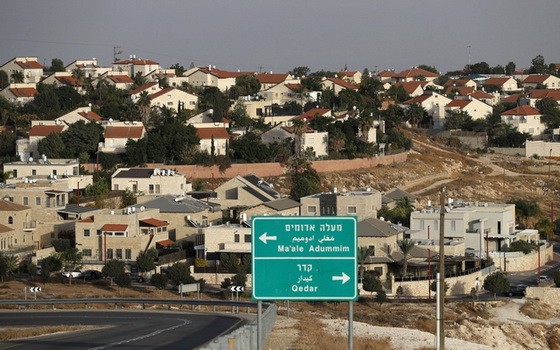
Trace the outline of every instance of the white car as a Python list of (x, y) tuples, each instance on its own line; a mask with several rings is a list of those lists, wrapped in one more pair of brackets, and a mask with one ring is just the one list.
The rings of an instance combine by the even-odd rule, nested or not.
[(63, 273), (62, 271), (62, 276), (69, 278), (70, 277), (74, 278), (78, 278), (82, 276), (82, 272), (78, 271), (64, 271)]

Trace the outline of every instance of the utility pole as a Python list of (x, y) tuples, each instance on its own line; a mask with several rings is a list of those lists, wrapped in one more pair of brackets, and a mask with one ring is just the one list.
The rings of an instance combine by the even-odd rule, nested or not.
[(114, 46), (113, 49), (113, 62), (115, 62), (119, 60), (118, 54), (122, 54), (122, 50), (120, 50), (120, 46)]
[(444, 242), (444, 231), (445, 209), (445, 203), (446, 199), (445, 194), (445, 185), (440, 190), (440, 212), (439, 245), (439, 267), (438, 272), (439, 278), (438, 278), (437, 303), (437, 349), (441, 350), (445, 349), (444, 317), (444, 305), (445, 283), (445, 265)]

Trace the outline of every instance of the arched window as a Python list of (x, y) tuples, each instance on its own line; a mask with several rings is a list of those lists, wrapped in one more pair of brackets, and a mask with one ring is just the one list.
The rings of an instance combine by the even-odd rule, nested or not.
[(8, 224), (13, 224), (13, 218), (14, 217), (10, 216), (8, 218)]

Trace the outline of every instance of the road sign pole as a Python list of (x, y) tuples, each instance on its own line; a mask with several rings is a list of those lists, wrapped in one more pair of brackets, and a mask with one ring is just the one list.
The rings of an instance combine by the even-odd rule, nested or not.
[(262, 333), (261, 335), (262, 325), (262, 301), (259, 300), (257, 303), (257, 315), (258, 313), (257, 322), (257, 349), (261, 349), (261, 341)]
[(27, 299), (27, 287), (24, 287), (24, 297), (26, 301)]
[(348, 329), (348, 344), (349, 350), (353, 350), (353, 301), (349, 301), (349, 310)]

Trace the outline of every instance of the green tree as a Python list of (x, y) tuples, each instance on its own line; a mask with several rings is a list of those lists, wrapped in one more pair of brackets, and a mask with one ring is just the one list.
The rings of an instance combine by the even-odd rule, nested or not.
[(237, 77), (236, 76), (236, 81), (235, 86), (239, 87), (239, 92), (240, 96), (244, 96), (251, 95), (258, 93), (261, 87), (261, 85), (254, 75), (243, 74)]
[(507, 292), (510, 288), (510, 283), (505, 274), (501, 272), (495, 272), (485, 278), (483, 285), (484, 289), (493, 293), (494, 293), (494, 299), (497, 296), (495, 295)]
[(445, 120), (445, 124), (444, 126), (446, 130), (456, 130), (471, 131), (472, 129), (473, 120), (471, 116), (465, 111), (460, 111), (454, 110), (447, 113)]
[(8, 255), (4, 257), (6, 266), (7, 275), (11, 275), (18, 270), (19, 264), (19, 260), (18, 256), (14, 255)]
[(10, 84), (10, 79), (8, 75), (5, 71), (1, 70), (0, 71), (0, 89), (4, 89), (6, 87)]
[(553, 280), (555, 284), (556, 288), (560, 288), (560, 271), (557, 270), (554, 274), (553, 276)]
[(102, 271), (101, 271), (103, 275), (110, 278), (111, 285), (112, 285), (114, 280), (117, 276), (124, 275), (125, 275), (125, 262), (121, 260), (117, 260), (113, 259), (108, 261), (107, 261), (106, 265), (102, 268)]
[(243, 272), (242, 272), (233, 276), (231, 280), (232, 284), (236, 286), (241, 286), (245, 287), (247, 280), (247, 274)]
[(546, 124), (548, 128), (552, 129), (560, 127), (560, 111), (558, 103), (554, 99), (550, 98), (545, 98), (536, 102), (536, 107), (542, 115), (542, 121)]
[(62, 60), (58, 58), (53, 58), (51, 61), (51, 66), (49, 67), (49, 71), (52, 72), (63, 72), (65, 71), (65, 67)]
[(41, 279), (44, 283), (48, 282), (51, 273), (59, 271), (63, 268), (62, 261), (57, 253), (56, 255), (52, 255), (45, 258), (41, 261)]
[(195, 282), (194, 278), (190, 274), (189, 267), (187, 263), (180, 262), (174, 264), (167, 269), (166, 274), (170, 281), (175, 285), (193, 283)]
[(547, 72), (547, 67), (545, 63), (545, 60), (543, 56), (539, 54), (534, 58), (531, 60), (532, 64), (530, 68), (529, 69), (529, 73), (532, 74), (543, 74)]
[[(61, 259), (63, 267), (66, 271), (76, 271), (82, 268), (82, 253), (76, 248), (70, 248), (61, 253)], [(69, 284), (71, 284), (72, 278), (71, 273), (69, 279)]]
[(414, 247), (414, 241), (413, 241), (409, 239), (405, 239), (403, 240), (399, 240), (398, 239), (397, 244), (399, 248), (403, 254), (403, 277), (406, 277), (407, 275), (408, 259), (409, 261), (411, 251)]
[(238, 255), (234, 253), (221, 253), (220, 256), (220, 265), (224, 268), (230, 273), (245, 273), (249, 271), (250, 267), (250, 262), (246, 260), (240, 259)]
[(119, 207), (123, 208), (134, 205), (138, 202), (137, 201), (136, 197), (132, 191), (131, 191), (127, 188), (121, 195), (121, 206)]
[(525, 255), (537, 249), (537, 245), (534, 243), (522, 240), (518, 240), (511, 243), (508, 250), (510, 252), (515, 252), (519, 251), (524, 253)]
[(427, 114), (427, 111), (421, 105), (417, 103), (412, 103), (414, 104), (411, 104), (406, 112), (406, 118), (407, 116), (409, 122), (413, 127), (417, 127), (419, 123), (421, 123)]
[(510, 61), (510, 63), (509, 61), (505, 67), (505, 74), (508, 75), (513, 75), (515, 73), (516, 65), (514, 62)]
[[(141, 252), (137, 257), (136, 262), (139, 271), (144, 272), (148, 272), (154, 270), (156, 267), (156, 265), (153, 253), (145, 252)], [(156, 259), (157, 257), (157, 250), (156, 252)]]
[(12, 83), (23, 83), (24, 79), (24, 75), (22, 71), (14, 71), (10, 76)]
[(16, 143), (16, 139), (14, 134), (8, 131), (4, 131), (0, 133), (0, 157), (10, 156), (14, 154), (15, 154), (16, 149), (15, 145)]
[(150, 280), (150, 284), (158, 289), (162, 290), (166, 288), (168, 280), (168, 277), (164, 274), (158, 273), (154, 273), (156, 274), (153, 274)]
[(387, 297), (385, 290), (381, 289), (376, 292), (376, 296), (375, 301), (381, 305), (382, 304), (388, 300)]
[(147, 84), (147, 80), (145, 76), (141, 73), (143, 72), (137, 72), (134, 76), (133, 78), (134, 82), (134, 87), (139, 87), (144, 85)]
[(422, 64), (418, 66), (418, 68), (437, 74), (439, 74), (439, 72), (436, 67), (423, 64)]
[(516, 219), (519, 223), (523, 223), (523, 227), (527, 227), (529, 218), (536, 216), (541, 212), (536, 201), (521, 199), (510, 199), (507, 203), (515, 205), (515, 211)]
[(374, 254), (373, 248), (364, 246), (360, 246), (358, 252), (359, 272), (361, 282), (363, 279), (365, 270), (364, 265), (368, 258)]
[(129, 275), (125, 273), (121, 273), (114, 277), (114, 281), (117, 285), (118, 287), (122, 288), (126, 287), (130, 287), (131, 283), (132, 283), (131, 279)]
[(98, 123), (89, 123), (87, 124), (82, 121), (78, 121), (70, 125), (66, 131), (62, 132), (61, 137), (67, 149), (72, 151), (72, 157), (78, 157), (81, 153), (86, 152), (93, 158), (96, 154), (99, 142), (101, 141), (103, 133), (103, 129)]
[(311, 71), (309, 67), (305, 66), (298, 66), (289, 71), (289, 74), (293, 75), (294, 77), (301, 78), (305, 77), (309, 75)]
[(216, 87), (207, 87), (202, 93), (199, 97), (199, 109), (204, 110), (213, 109), (213, 117), (214, 121), (221, 121), (222, 117), (226, 115), (228, 111), (231, 104), (227, 96), (223, 93)]
[(402, 85), (392, 85), (386, 92), (387, 96), (388, 96), (395, 100), (397, 103), (406, 101), (410, 98), (409, 94), (406, 91)]
[(39, 154), (43, 154), (50, 158), (65, 158), (68, 153), (65, 145), (60, 134), (58, 133), (52, 132), (48, 135), (42, 139), (38, 142), (38, 150)]
[(294, 157), (289, 164), (289, 170), (291, 181), (291, 188), (290, 195), (294, 200), (298, 200), (303, 197), (320, 192), (320, 178), (316, 170), (311, 167), (311, 164), (307, 159)]
[(176, 63), (171, 66), (170, 65), (170, 69), (174, 69), (175, 71), (175, 75), (178, 77), (182, 77), (186, 71), (186, 70), (183, 66), (178, 63)]
[(0, 276), (2, 283), (4, 280), (6, 276), (7, 278), (8, 272), (8, 267), (6, 257), (1, 251), (0, 253)]
[(378, 292), (383, 289), (383, 287), (381, 281), (380, 281), (378, 276), (372, 271), (366, 271), (364, 274), (363, 278), (362, 287), (365, 291), (371, 292), (373, 295), (373, 292)]

